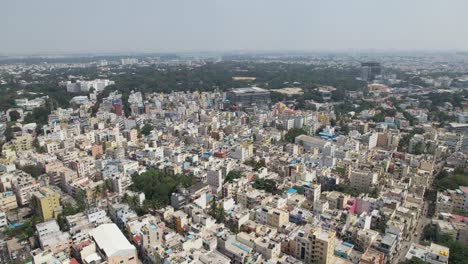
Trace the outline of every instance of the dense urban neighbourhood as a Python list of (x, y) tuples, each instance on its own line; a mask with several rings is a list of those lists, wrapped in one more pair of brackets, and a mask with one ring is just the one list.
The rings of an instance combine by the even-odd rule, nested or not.
[(261, 54), (150, 54), (123, 56), (0, 58), (0, 263), (371, 263), (465, 263), (468, 258), (468, 167), (468, 53), (364, 54), (357, 55), (313, 53), (297, 54), (265, 53)]

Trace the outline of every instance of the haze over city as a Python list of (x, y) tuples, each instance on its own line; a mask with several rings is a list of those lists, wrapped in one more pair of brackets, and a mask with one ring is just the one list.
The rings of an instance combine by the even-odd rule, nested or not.
[(402, 0), (382, 1), (368, 0), (346, 1), (333, 0), (329, 1), (306, 0), (288, 1), (273, 0), (199, 1), (180, 0), (170, 1), (126, 1), (118, 0), (88, 1), (70, 1), (47, 0), (43, 1), (1, 1), (0, 54), (73, 53), (209, 51), (293, 51), (412, 50), (466, 50), (468, 41), (468, 2), (463, 0), (440, 1), (436, 0)]

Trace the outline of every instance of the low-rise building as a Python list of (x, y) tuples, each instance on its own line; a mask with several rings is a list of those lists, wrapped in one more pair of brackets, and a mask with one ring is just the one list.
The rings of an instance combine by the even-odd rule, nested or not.
[(138, 264), (138, 258), (136, 248), (132, 245), (130, 243), (115, 224), (103, 224), (90, 231), (90, 235), (92, 239), (96, 244), (97, 251), (102, 258), (110, 264)]
[(10, 210), (16, 209), (18, 207), (16, 195), (11, 191), (7, 191), (7, 192), (0, 193), (0, 210), (6, 212)]

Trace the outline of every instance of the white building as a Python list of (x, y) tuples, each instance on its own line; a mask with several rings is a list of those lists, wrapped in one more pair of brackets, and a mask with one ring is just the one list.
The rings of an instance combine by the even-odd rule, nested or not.
[(353, 188), (364, 191), (367, 190), (377, 184), (378, 178), (378, 174), (370, 170), (351, 170), (349, 175), (350, 185)]
[(368, 149), (372, 149), (376, 147), (377, 145), (378, 137), (378, 133), (371, 133), (369, 137), (368, 144)]
[(207, 182), (211, 188), (213, 193), (216, 194), (220, 193), (222, 189), (223, 182), (222, 171), (218, 169), (209, 169), (207, 173)]
[(102, 256), (101, 257), (107, 261), (111, 264), (115, 264), (119, 263), (126, 264), (137, 264), (138, 260), (136, 248), (128, 241), (119, 229), (116, 224), (103, 224), (90, 231), (90, 235), (96, 244), (98, 253)]

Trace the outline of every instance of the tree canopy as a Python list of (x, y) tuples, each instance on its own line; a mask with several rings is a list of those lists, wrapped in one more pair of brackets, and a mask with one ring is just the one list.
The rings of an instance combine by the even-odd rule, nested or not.
[(133, 182), (132, 189), (135, 191), (139, 191), (143, 192), (148, 200), (153, 200), (159, 202), (160, 205), (164, 206), (170, 204), (170, 197), (173, 192), (176, 192), (178, 186), (189, 187), (196, 183), (196, 180), (192, 177), (180, 174), (172, 175), (166, 174), (157, 170), (149, 170), (138, 175), (137, 173), (132, 176)]
[(141, 128), (140, 132), (142, 135), (147, 136), (150, 134), (151, 134), (152, 129), (153, 131), (153, 126), (151, 124), (147, 123)]
[(300, 135), (307, 135), (307, 131), (301, 128), (293, 128), (289, 130), (288, 131), (284, 137), (285, 141), (292, 143), (294, 143), (296, 137)]
[(256, 189), (264, 190), (265, 191), (274, 194), (278, 194), (280, 191), (278, 189), (275, 181), (271, 179), (263, 179), (259, 178), (254, 181), (253, 186)]

